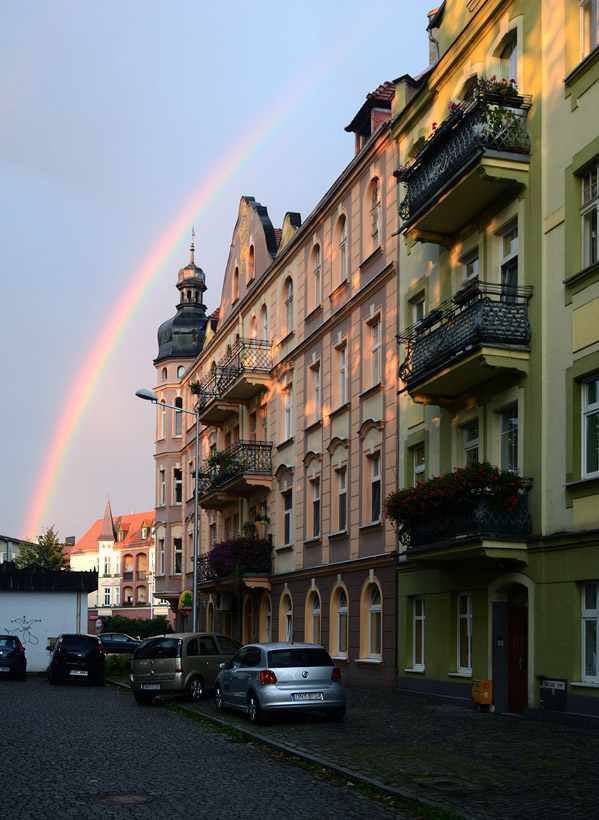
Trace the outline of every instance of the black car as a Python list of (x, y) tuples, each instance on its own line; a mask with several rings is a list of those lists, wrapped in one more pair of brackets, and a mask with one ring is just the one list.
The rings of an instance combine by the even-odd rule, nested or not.
[(27, 664), (24, 648), (19, 638), (14, 635), (0, 635), (0, 678), (9, 677), (13, 677), (19, 680), (25, 680)]
[(105, 654), (102, 644), (97, 636), (87, 634), (70, 633), (61, 635), (46, 648), (50, 653), (50, 660), (47, 672), (49, 684), (55, 684), (69, 680), (90, 681), (96, 685), (103, 686), (105, 682)]
[(106, 654), (121, 654), (128, 653), (133, 654), (141, 642), (123, 633), (104, 633), (98, 635)]

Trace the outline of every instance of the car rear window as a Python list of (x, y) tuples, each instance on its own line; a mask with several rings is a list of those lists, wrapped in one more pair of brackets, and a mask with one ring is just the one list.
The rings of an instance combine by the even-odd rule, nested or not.
[(79, 635), (71, 635), (69, 636), (63, 636), (62, 641), (62, 649), (72, 651), (90, 651), (90, 650), (98, 647), (98, 639), (89, 636)]
[(163, 639), (150, 640), (140, 645), (135, 652), (135, 659), (161, 659), (176, 658), (181, 656), (181, 640), (177, 638), (161, 638)]
[(307, 667), (313, 667), (334, 666), (334, 663), (324, 648), (314, 648), (295, 648), (276, 650), (271, 650), (268, 654), (268, 668), (274, 668)]
[(0, 648), (4, 648), (13, 649), (18, 647), (18, 643), (17, 639), (10, 637), (0, 637)]

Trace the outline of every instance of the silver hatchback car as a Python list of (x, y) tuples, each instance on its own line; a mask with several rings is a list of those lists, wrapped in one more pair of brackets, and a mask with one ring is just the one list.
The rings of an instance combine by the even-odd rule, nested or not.
[(217, 712), (229, 707), (246, 713), (251, 723), (259, 723), (278, 710), (302, 711), (308, 710), (324, 712), (329, 719), (340, 720), (345, 716), (346, 702), (340, 671), (324, 648), (315, 644), (272, 642), (247, 645), (241, 648), (229, 662), (222, 664), (215, 685), (215, 703)]

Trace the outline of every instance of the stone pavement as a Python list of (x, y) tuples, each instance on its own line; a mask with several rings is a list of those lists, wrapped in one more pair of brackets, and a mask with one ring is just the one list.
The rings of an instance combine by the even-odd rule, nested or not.
[(599, 729), (563, 726), (480, 712), (463, 707), (399, 693), (390, 693), (347, 687), (348, 709), (346, 718), (340, 723), (327, 722), (321, 717), (280, 716), (270, 724), (254, 728), (243, 715), (229, 712), (217, 716), (211, 694), (200, 703), (186, 706), (216, 723), (227, 723), (243, 731), (246, 736), (341, 771), (350, 779), (357, 778), (373, 781), (389, 791), (454, 810), (468, 820), (597, 820), (599, 816)]

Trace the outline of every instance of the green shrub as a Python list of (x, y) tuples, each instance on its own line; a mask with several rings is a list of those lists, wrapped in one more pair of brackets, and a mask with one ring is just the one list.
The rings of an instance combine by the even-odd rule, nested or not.
[(107, 618), (103, 621), (102, 633), (118, 632), (127, 634), (134, 638), (138, 637), (142, 639), (156, 635), (161, 635), (166, 633), (168, 624), (167, 620), (163, 615), (152, 619), (134, 619), (118, 615)]

